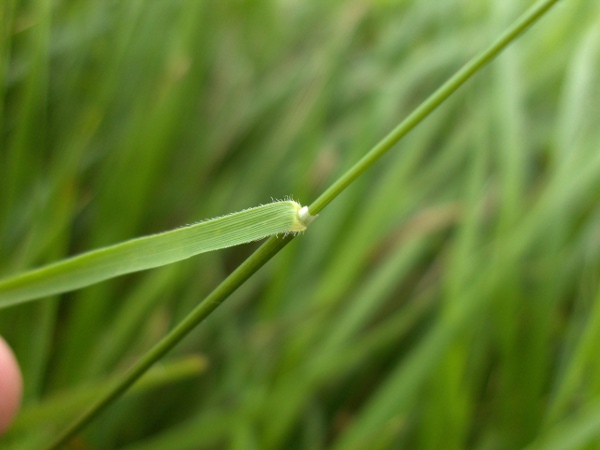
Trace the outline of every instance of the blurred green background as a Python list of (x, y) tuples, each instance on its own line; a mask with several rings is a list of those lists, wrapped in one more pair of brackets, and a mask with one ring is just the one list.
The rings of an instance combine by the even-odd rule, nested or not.
[[(150, 378), (108, 410), (73, 443), (77, 449), (482, 449), (600, 449), (600, 3), (593, 0), (564, 0), (495, 62), (481, 72), (324, 211), (307, 232), (290, 244), (161, 362)], [(307, 205), (438, 86), (533, 3), (528, 0), (415, 0), (381, 1), (7, 0), (0, 2), (0, 277), (87, 250), (290, 196)], [(129, 367), (257, 247), (258, 243), (207, 255), (0, 312), (0, 332), (14, 348), (25, 375), (25, 405), (11, 432), (0, 441), (2, 448), (40, 448), (83, 408), (106, 382)]]

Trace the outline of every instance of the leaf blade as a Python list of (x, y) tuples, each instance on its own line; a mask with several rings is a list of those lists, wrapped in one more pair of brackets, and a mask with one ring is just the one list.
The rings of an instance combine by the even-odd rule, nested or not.
[(301, 206), (293, 201), (278, 201), (196, 223), (169, 231), (137, 238), (77, 255), (0, 281), (0, 308), (11, 306), (43, 297), (67, 292), (125, 274), (153, 268), (169, 264), (189, 258), (198, 254), (221, 249), (259, 240), (272, 235), (301, 232), (306, 228), (306, 220), (300, 217)]

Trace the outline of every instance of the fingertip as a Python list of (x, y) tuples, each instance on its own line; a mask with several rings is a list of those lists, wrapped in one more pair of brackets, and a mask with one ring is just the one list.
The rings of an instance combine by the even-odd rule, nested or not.
[(0, 339), (0, 436), (7, 429), (13, 420), (17, 413), (21, 404), (23, 385), (22, 377), (18, 363), (11, 349), (1, 336)]

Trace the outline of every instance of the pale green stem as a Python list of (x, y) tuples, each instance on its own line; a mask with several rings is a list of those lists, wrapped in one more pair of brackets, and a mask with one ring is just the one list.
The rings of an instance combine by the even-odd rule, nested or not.
[[(255, 252), (231, 274), (174, 329), (152, 349), (117, 383), (94, 404), (68, 427), (48, 448), (57, 449), (86, 425), (103, 409), (127, 389), (150, 367), (171, 349), (253, 274), (294, 238), (291, 234), (281, 239), (271, 237)], [(404, 136), (421, 122), (445, 100), (480, 69), (492, 60), (524, 31), (543, 16), (550, 8), (560, 0), (544, 0), (531, 8), (504, 32), (492, 45), (469, 62), (429, 97), (411, 114), (308, 207), (311, 215), (317, 214)]]

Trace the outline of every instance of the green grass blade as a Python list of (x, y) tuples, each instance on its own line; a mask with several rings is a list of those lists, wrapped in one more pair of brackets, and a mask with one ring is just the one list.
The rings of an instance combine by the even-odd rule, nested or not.
[[(70, 390), (52, 395), (41, 403), (33, 405), (21, 412), (10, 430), (11, 435), (16, 436), (31, 429), (64, 423), (73, 413), (89, 404), (95, 397), (97, 392), (115, 380), (118, 376), (112, 375), (111, 379), (88, 383)], [(163, 366), (155, 366), (142, 377), (138, 381), (128, 393), (141, 392), (161, 387), (182, 380), (197, 377), (205, 372), (209, 364), (208, 360), (200, 355), (191, 355), (168, 363)]]
[(67, 292), (124, 274), (162, 266), (188, 258), (198, 254), (259, 240), (268, 236), (302, 231), (307, 227), (299, 215), (300, 205), (292, 201), (282, 201), (268, 204), (161, 233), (134, 239), (111, 246), (92, 251), (67, 259), (0, 281), (0, 308), (22, 303), (34, 299)]
[(600, 436), (600, 404), (596, 400), (583, 406), (576, 412), (536, 439), (537, 440), (524, 450), (566, 450), (588, 448), (597, 448), (598, 440)]

